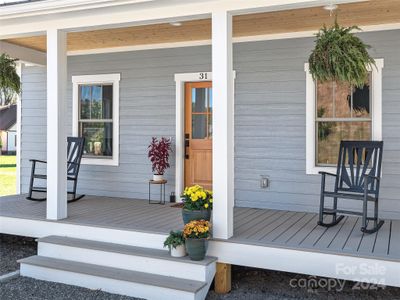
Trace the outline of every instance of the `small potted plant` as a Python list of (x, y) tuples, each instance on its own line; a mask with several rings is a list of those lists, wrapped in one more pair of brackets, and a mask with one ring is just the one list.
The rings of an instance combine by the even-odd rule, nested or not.
[(185, 239), (182, 231), (170, 231), (170, 233), (166, 240), (164, 242), (164, 247), (168, 247), (170, 251), (171, 256), (174, 257), (182, 257), (186, 256), (185, 243)]
[(212, 208), (213, 204), (213, 200), (212, 191), (207, 190), (202, 187), (198, 185), (193, 186), (185, 188), (183, 195), (183, 204), (182, 215), (184, 224), (186, 224), (193, 220), (203, 220), (210, 221)]
[(152, 164), (153, 178), (154, 181), (160, 181), (164, 180), (164, 174), (166, 169), (170, 167), (169, 160), (169, 156), (171, 149), (171, 140), (167, 138), (163, 137), (159, 140), (155, 137), (153, 137), (151, 142), (148, 148), (148, 156)]
[(205, 256), (207, 248), (207, 241), (210, 237), (210, 228), (211, 226), (209, 222), (205, 220), (194, 220), (185, 225), (183, 234), (186, 241), (186, 249), (191, 260), (198, 261), (203, 260)]

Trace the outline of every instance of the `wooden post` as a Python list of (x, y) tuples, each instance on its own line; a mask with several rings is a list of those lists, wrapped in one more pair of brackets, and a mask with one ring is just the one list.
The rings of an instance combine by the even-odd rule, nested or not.
[(217, 294), (225, 294), (231, 291), (231, 265), (229, 264), (221, 263), (217, 263), (216, 270), (215, 280), (214, 289)]

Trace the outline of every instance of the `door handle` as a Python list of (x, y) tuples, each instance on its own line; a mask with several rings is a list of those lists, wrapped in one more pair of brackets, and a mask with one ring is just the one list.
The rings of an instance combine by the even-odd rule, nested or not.
[(187, 153), (187, 149), (190, 145), (190, 141), (189, 134), (185, 134), (185, 147), (184, 151), (185, 159), (189, 159), (189, 154)]

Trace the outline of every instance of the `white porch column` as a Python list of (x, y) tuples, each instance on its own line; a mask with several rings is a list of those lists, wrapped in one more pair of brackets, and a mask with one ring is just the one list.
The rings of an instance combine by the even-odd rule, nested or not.
[(62, 219), (67, 217), (67, 184), (66, 171), (67, 167), (66, 162), (67, 158), (66, 127), (65, 123), (66, 117), (66, 101), (65, 96), (67, 75), (66, 70), (67, 66), (66, 43), (67, 37), (66, 32), (56, 29), (49, 29), (47, 32), (47, 219), (57, 220)]
[(213, 223), (213, 237), (226, 239), (232, 236), (233, 232), (234, 181), (234, 124), (233, 119), (234, 115), (233, 74), (232, 49), (232, 16), (226, 11), (212, 12), (212, 61), (213, 83), (213, 190), (214, 194)]

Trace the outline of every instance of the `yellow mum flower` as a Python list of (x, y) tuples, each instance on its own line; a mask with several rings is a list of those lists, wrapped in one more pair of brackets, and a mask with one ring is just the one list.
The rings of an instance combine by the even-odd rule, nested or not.
[(207, 202), (204, 206), (206, 208), (210, 207), (209, 206)]
[(209, 200), (210, 203), (213, 203), (213, 199), (211, 197)]
[(191, 199), (192, 201), (196, 202), (198, 200), (198, 196), (196, 194), (192, 194)]

